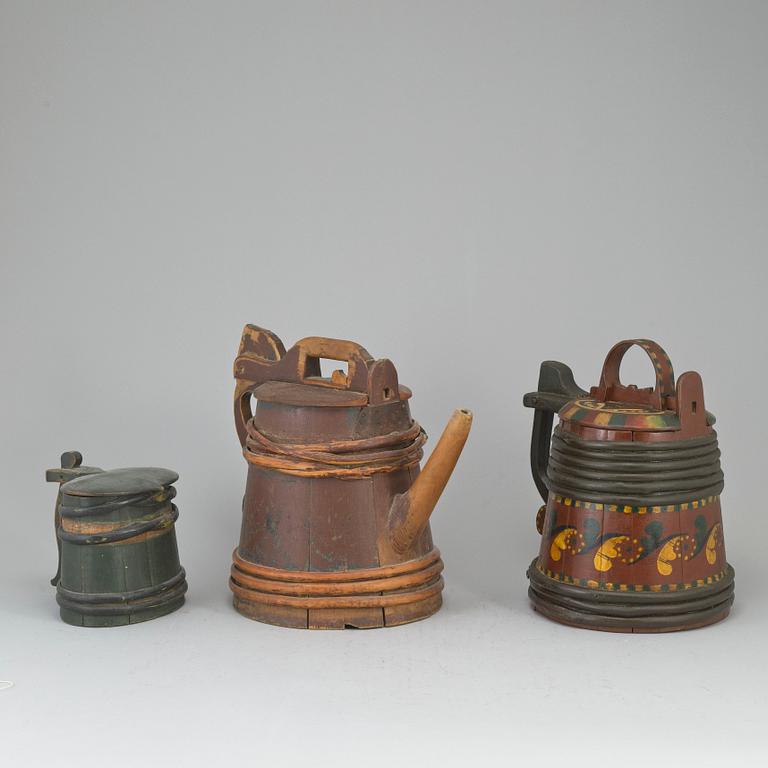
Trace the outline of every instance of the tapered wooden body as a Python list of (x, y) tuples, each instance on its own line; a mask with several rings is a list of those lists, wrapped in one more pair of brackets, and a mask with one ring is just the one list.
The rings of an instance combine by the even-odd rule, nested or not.
[[(583, 627), (626, 632), (659, 632), (695, 628), (727, 617), (733, 598), (734, 571), (726, 561), (720, 502), (723, 480), (713, 416), (705, 410), (701, 379), (696, 372), (684, 373), (675, 384), (670, 359), (656, 343), (646, 340), (632, 340), (618, 343), (608, 354), (599, 385), (588, 393), (575, 386), (570, 369), (560, 363), (542, 363), (539, 391), (526, 396), (525, 403), (536, 409), (532, 447), (533, 474), (545, 500), (536, 523), (542, 536), (539, 554), (529, 569), (531, 599), (536, 609), (556, 621)], [(619, 382), (618, 369), (625, 351), (635, 343), (646, 351), (654, 364), (657, 381), (655, 388), (626, 387)], [(548, 446), (552, 414), (559, 410), (559, 423)]]
[[(179, 476), (170, 470), (143, 468), (103, 471), (87, 468), (80, 474), (75, 467), (73, 474), (80, 476), (62, 483), (57, 504), (57, 537), (60, 547), (60, 570), (55, 580), (61, 617), (65, 622), (79, 626), (102, 627), (125, 625), (146, 621), (169, 613), (182, 605), (187, 586), (184, 569), (180, 566), (174, 523), (179, 513), (172, 502), (175, 492), (172, 484)], [(55, 480), (61, 471), (51, 470)]]
[[(392, 526), (400, 521), (394, 499), (405, 498), (418, 476), (424, 433), (411, 417), (409, 406), (410, 391), (398, 383), (395, 369), (389, 361), (373, 361), (363, 348), (349, 342), (312, 339), (301, 341), (287, 354), (275, 334), (247, 325), (235, 369), (246, 381), (236, 392), (236, 421), (249, 465), (239, 545), (234, 554), (230, 584), (236, 609), (248, 617), (269, 623), (300, 628), (384, 627), (430, 616), (441, 606), (443, 565), (426, 521), (404, 548), (392, 539)], [(349, 372), (325, 379), (319, 375), (318, 357), (347, 360)], [(255, 412), (243, 411), (251, 396), (256, 400)]]

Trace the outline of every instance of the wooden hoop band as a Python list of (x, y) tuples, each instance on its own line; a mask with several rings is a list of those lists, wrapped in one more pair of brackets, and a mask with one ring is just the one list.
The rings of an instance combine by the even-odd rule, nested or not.
[(237, 598), (247, 602), (306, 609), (325, 608), (384, 608), (420, 602), (434, 597), (442, 592), (444, 584), (441, 574), (444, 564), (435, 548), (428, 556), (396, 565), (342, 572), (303, 572), (289, 571), (261, 566), (245, 561), (235, 551), (230, 580), (230, 588)]
[(278, 581), (255, 578), (242, 573), (233, 565), (231, 571), (231, 577), (234, 583), (242, 587), (268, 593), (298, 596), (346, 596), (414, 589), (434, 581), (444, 568), (442, 561), (438, 561), (428, 568), (418, 572), (394, 577), (347, 582), (303, 583)]
[(247, 451), (243, 454), (249, 464), (263, 468), (299, 477), (318, 478), (333, 477), (358, 479), (381, 473), (388, 473), (418, 465), (422, 457), (418, 454), (406, 462), (381, 464), (359, 467), (338, 467), (318, 469), (313, 465), (292, 460), (265, 456)]
[(343, 571), (297, 571), (275, 568), (256, 564), (241, 557), (236, 549), (233, 553), (233, 565), (239, 571), (245, 574), (259, 578), (285, 582), (320, 583), (366, 581), (370, 579), (382, 579), (422, 570), (441, 560), (440, 551), (435, 547), (426, 555), (420, 558), (390, 565), (372, 568)]
[(418, 464), (423, 456), (422, 448), (427, 438), (419, 424), (415, 422), (406, 431), (355, 440), (331, 441), (327, 443), (281, 443), (271, 439), (258, 430), (251, 419), (247, 422), (244, 455), (249, 464), (295, 476), (355, 478), (367, 477), (374, 474), (391, 472)]

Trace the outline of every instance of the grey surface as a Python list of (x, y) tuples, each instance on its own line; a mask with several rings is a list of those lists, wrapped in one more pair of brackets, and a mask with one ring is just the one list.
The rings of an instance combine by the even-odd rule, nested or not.
[[(0, 693), (1, 765), (210, 765), (237, 758), (247, 765), (505, 764), (524, 757), (542, 765), (724, 764), (724, 754), (756, 756), (763, 748), (767, 707), (765, 561), (766, 247), (768, 243), (768, 6), (763, 3), (62, 3), (0, 2), (0, 331), (2, 335), (3, 495), (0, 546), (0, 677), (16, 684)], [(246, 321), (270, 327), (288, 344), (307, 334), (351, 338), (394, 361), (433, 444), (454, 406), (474, 409), (475, 426), (462, 461), (434, 516), (434, 534), (446, 562), (446, 607), (430, 621), (388, 631), (308, 633), (253, 624), (232, 611), (227, 583), (230, 554), (238, 538), (245, 471), (231, 417), (231, 365)], [(603, 357), (614, 341), (639, 334), (662, 342), (678, 370), (700, 370), (708, 408), (717, 414), (726, 480), (723, 502), (727, 550), (737, 572), (737, 601), (731, 620), (710, 629), (671, 636), (624, 636), (577, 631), (551, 624), (528, 609), (524, 571), (538, 547), (533, 518), (540, 502), (527, 469), (531, 414), (520, 405), (523, 393), (535, 387), (540, 359), (572, 363), (580, 386), (596, 384)], [(55, 489), (42, 479), (67, 448), (100, 466), (164, 465), (180, 471), (178, 538), (190, 585), (188, 604), (173, 616), (135, 627), (88, 631), (61, 624), (49, 582), (57, 559), (51, 531)], [(651, 370), (639, 353), (627, 359), (627, 378), (648, 384)]]

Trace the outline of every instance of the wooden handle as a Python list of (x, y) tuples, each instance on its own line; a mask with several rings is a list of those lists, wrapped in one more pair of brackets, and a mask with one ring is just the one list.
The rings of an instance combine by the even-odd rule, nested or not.
[(268, 379), (268, 375), (274, 365), (283, 358), (286, 353), (284, 345), (277, 335), (270, 331), (248, 323), (243, 330), (237, 356), (234, 363), (234, 375), (236, 382), (234, 397), (234, 411), (236, 431), (242, 446), (245, 446), (247, 421), (252, 417), (251, 394), (254, 389)]
[[(297, 342), (294, 347), (298, 352), (298, 365), (297, 370), (298, 382), (344, 389), (354, 389), (353, 382), (363, 388), (359, 391), (368, 391), (368, 374), (369, 364), (373, 362), (372, 356), (360, 345), (351, 341), (321, 337), (307, 337)], [(320, 366), (320, 359), (328, 359), (348, 363), (348, 369), (346, 374), (339, 370), (333, 372), (330, 378), (323, 378)]]
[[(673, 368), (669, 357), (660, 345), (653, 341), (645, 339), (632, 339), (619, 342), (610, 350), (604, 362), (599, 386), (592, 388), (591, 394), (596, 400), (649, 405), (663, 411), (668, 405), (667, 400), (675, 398), (675, 382)], [(656, 383), (654, 388), (639, 388), (633, 385), (626, 386), (620, 383), (619, 370), (623, 357), (632, 346), (638, 346), (646, 352), (654, 367)]]
[[(279, 338), (273, 332), (249, 324), (244, 329), (238, 354), (234, 364), (234, 377), (246, 383), (253, 389), (268, 380), (296, 383), (303, 383), (349, 389), (358, 384), (359, 391), (366, 391), (369, 366), (374, 362), (372, 356), (360, 345), (350, 341), (320, 337), (308, 337), (299, 341), (287, 352)], [(323, 380), (319, 361), (324, 358), (348, 362), (348, 374)]]
[(554, 416), (566, 403), (589, 394), (575, 383), (573, 372), (568, 365), (555, 361), (543, 361), (540, 367), (538, 391), (529, 393), (524, 396), (523, 402), (526, 407), (534, 408), (534, 416), (531, 443), (530, 459), (533, 478), (542, 498), (546, 504), (548, 497), (548, 489), (546, 485), (546, 477), (550, 451), (550, 445)]

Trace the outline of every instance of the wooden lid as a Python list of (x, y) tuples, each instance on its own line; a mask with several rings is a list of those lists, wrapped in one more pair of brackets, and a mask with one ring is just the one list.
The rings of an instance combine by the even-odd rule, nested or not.
[[(298, 406), (327, 407), (361, 407), (369, 404), (369, 397), (367, 393), (344, 389), (338, 389), (310, 384), (300, 384), (276, 381), (269, 381), (255, 388), (252, 393), (259, 401)], [(410, 389), (400, 385), (397, 395), (391, 399), (407, 400), (411, 395)]]
[[(251, 407), (253, 395), (262, 403), (295, 407), (352, 408), (399, 405), (411, 396), (410, 389), (400, 386), (396, 369), (390, 360), (383, 358), (376, 361), (365, 348), (352, 341), (320, 337), (306, 337), (286, 351), (282, 341), (271, 331), (248, 324), (243, 331), (239, 351), (234, 363), (234, 375), (237, 381), (234, 402), (235, 425), (241, 444), (245, 446), (248, 422), (254, 415)], [(320, 361), (337, 361), (343, 364), (326, 377), (322, 375), (323, 367)]]
[(589, 397), (570, 402), (559, 411), (560, 419), (586, 426), (610, 430), (614, 429), (638, 431), (659, 431), (676, 430), (680, 428), (680, 420), (675, 411), (659, 410), (649, 406), (619, 402), (602, 402)]
[[(618, 438), (617, 432), (626, 433), (621, 439), (654, 440), (652, 433), (660, 433), (659, 439), (682, 439), (707, 434), (715, 420), (704, 408), (703, 386), (698, 372), (686, 372), (675, 381), (672, 364), (667, 354), (656, 342), (646, 339), (632, 339), (619, 342), (609, 351), (603, 366), (599, 384), (591, 389), (588, 396), (579, 397), (563, 406), (559, 412), (563, 429), (586, 434), (595, 439), (611, 439)], [(638, 346), (646, 352), (654, 368), (656, 386), (644, 388), (623, 384), (618, 375), (624, 354), (633, 346)], [(644, 433), (635, 438), (630, 437), (634, 433)]]
[(64, 483), (61, 488), (62, 493), (71, 496), (91, 497), (110, 496), (128, 496), (162, 491), (166, 487), (178, 480), (179, 474), (169, 469), (146, 467), (116, 469), (83, 476)]

